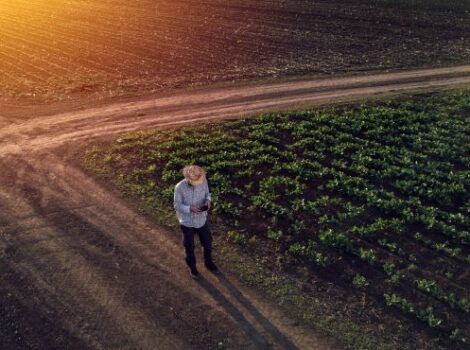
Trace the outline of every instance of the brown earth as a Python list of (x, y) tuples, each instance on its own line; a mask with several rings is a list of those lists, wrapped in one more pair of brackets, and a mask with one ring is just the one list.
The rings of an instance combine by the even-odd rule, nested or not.
[(1, 159), (1, 217), (2, 323), (1, 338), (10, 348), (62, 348), (66, 347), (104, 349), (197, 349), (218, 348), (220, 343), (231, 348), (331, 348), (310, 330), (297, 325), (284, 314), (238, 284), (232, 277), (222, 274), (214, 277), (207, 272), (199, 283), (190, 279), (184, 266), (179, 236), (156, 227), (130, 208), (114, 194), (103, 188), (76, 168), (51, 154), (36, 154), (32, 156), (8, 156)]
[(368, 97), (421, 89), (438, 89), (470, 85), (470, 66), (322, 80), (305, 80), (249, 86), (201, 89), (140, 100), (135, 100), (73, 112), (48, 115), (46, 110), (31, 118), (3, 117), (0, 132), (0, 335), (2, 348), (12, 349), (19, 348), (167, 349), (248, 348), (320, 349), (337, 348), (333, 341), (326, 340), (309, 328), (302, 326), (285, 311), (265, 299), (250, 288), (242, 286), (229, 273), (216, 276), (204, 272), (204, 277), (199, 283), (190, 279), (184, 266), (179, 234), (158, 227), (109, 189), (104, 188), (74, 165), (67, 149), (74, 149), (83, 142), (131, 130), (170, 126), (251, 115), (261, 112), (364, 99)]
[(140, 95), (181, 87), (224, 81), (236, 81), (283, 76), (328, 74), (445, 65), (470, 62), (470, 6), (467, 1), (424, 0), (230, 0), (138, 0), (134, 1), (114, 0), (14, 0), (0, 0), (0, 100), (34, 104), (50, 101), (90, 98), (97, 100), (129, 95)]

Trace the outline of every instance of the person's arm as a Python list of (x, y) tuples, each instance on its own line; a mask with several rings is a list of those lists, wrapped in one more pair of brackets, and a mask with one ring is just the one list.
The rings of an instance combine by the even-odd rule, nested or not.
[(208, 184), (207, 179), (204, 183), (205, 197), (205, 203), (210, 209), (211, 203), (211, 192), (210, 194)]
[(189, 205), (184, 205), (183, 202), (183, 195), (182, 191), (180, 187), (175, 187), (174, 196), (174, 207), (176, 211), (181, 212), (179, 213), (189, 214), (191, 209)]

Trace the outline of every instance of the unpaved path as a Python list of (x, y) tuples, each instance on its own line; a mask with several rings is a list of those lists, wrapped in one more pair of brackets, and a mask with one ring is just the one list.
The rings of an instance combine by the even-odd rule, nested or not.
[(313, 81), (295, 81), (276, 84), (196, 90), (164, 97), (121, 103), (74, 112), (38, 117), (31, 116), (23, 121), (0, 117), (0, 348), (141, 349), (202, 349), (223, 347), (255, 349), (327, 349), (336, 347), (311, 330), (300, 325), (282, 310), (266, 301), (250, 289), (239, 285), (233, 277), (223, 274), (216, 276), (204, 272), (204, 277), (199, 283), (190, 279), (184, 266), (179, 235), (155, 226), (123, 201), (114, 193), (104, 188), (73, 165), (57, 147), (131, 130), (177, 125), (322, 104), (419, 89), (438, 89), (451, 86), (470, 85), (470, 66)]

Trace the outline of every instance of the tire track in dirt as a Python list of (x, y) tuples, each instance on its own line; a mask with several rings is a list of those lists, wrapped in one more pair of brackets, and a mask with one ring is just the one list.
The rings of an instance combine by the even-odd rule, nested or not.
[[(26, 277), (45, 299), (48, 308), (55, 308), (61, 322), (71, 321), (72, 323), (65, 326), (93, 348), (118, 348), (122, 346), (132, 348), (151, 348), (158, 344), (150, 342), (151, 338), (159, 339), (159, 345), (170, 350), (172, 344), (180, 344), (177, 338), (167, 336), (153, 325), (154, 321), (143, 317), (132, 306), (132, 300), (124, 300), (124, 292), (113, 286), (105, 271), (100, 271), (90, 259), (93, 255), (92, 246), (83, 241), (83, 237), (78, 236), (78, 241), (74, 242), (70, 235), (82, 232), (93, 232), (93, 227), (81, 221), (72, 213), (63, 210), (57, 217), (47, 219), (48, 227), (41, 227), (20, 231), (13, 235), (6, 232), (4, 236), (15, 249), (15, 254), (7, 260), (18, 276)], [(39, 222), (41, 220), (41, 212), (46, 208), (40, 200), (42, 196), (40, 189), (41, 185), (33, 178), (26, 176), (16, 184), (15, 198), (21, 198), (20, 213), (24, 211), (37, 212)], [(92, 330), (84, 329), (85, 335), (81, 334), (82, 329), (76, 326), (83, 320), (91, 325)], [(22, 165), (18, 164), (19, 169), (23, 169)], [(101, 256), (105, 262), (106, 256)]]
[(165, 126), (252, 115), (263, 112), (283, 110), (330, 103), (356, 100), (386, 94), (423, 89), (437, 89), (452, 86), (470, 86), (470, 66), (455, 67), (332, 79), (298, 81), (274, 84), (196, 90), (163, 97), (117, 104), (70, 113), (58, 114), (46, 117), (34, 118), (25, 122), (0, 128), (0, 154), (11, 153), (59, 146), (64, 143), (115, 134), (121, 132), (159, 126)]
[[(24, 199), (18, 207), (21, 212), (38, 212), (38, 219), (46, 221), (51, 227), (18, 232), (13, 236), (8, 232), (4, 234), (16, 248), (17, 259), (13, 259), (19, 276), (26, 276), (32, 281), (45, 281), (35, 285), (52, 306), (60, 299), (65, 305), (57, 310), (73, 310), (91, 325), (97, 334), (85, 328), (83, 339), (94, 349), (98, 343), (101, 348), (178, 349), (193, 348), (202, 349), (228, 337), (223, 331), (206, 332), (217, 323), (224, 324), (234, 330), (236, 339), (244, 340), (243, 334), (237, 334), (237, 327), (219, 311), (213, 311), (195, 296), (187, 293), (188, 287), (174, 286), (174, 276), (154, 264), (144, 264), (139, 256), (128, 255), (131, 248), (114, 241), (110, 234), (128, 236), (133, 233), (126, 227), (120, 228), (115, 225), (108, 228), (102, 226), (117, 219), (111, 215), (105, 223), (94, 224), (93, 220), (85, 219), (81, 209), (72, 212), (65, 210), (43, 219), (41, 215), (51, 210), (58, 211), (56, 206), (64, 202), (64, 194), (69, 197), (69, 201), (82, 200), (76, 192), (70, 190), (71, 186), (65, 190), (59, 185), (53, 190), (59, 194), (46, 203), (41, 201), (43, 194), (40, 190), (48, 185), (44, 181), (44, 172), (51, 172), (48, 167), (32, 165), (35, 161), (16, 162), (17, 174), (28, 171), (16, 184), (15, 198)], [(80, 335), (81, 330), (73, 327), (70, 331)], [(62, 313), (60, 320), (71, 318), (66, 314)], [(249, 348), (250, 342), (245, 339), (247, 344), (237, 344)], [(181, 302), (179, 298), (187, 300), (187, 304)], [(46, 233), (48, 238), (40, 240)], [(48, 290), (47, 286), (53, 286), (53, 290)], [(198, 320), (198, 314), (204, 315)], [(174, 317), (175, 312), (180, 318)]]
[(68, 133), (64, 133), (64, 129), (59, 135), (40, 137), (28, 142), (19, 145), (27, 150), (33, 150), (37, 148), (46, 148), (57, 147), (69, 142), (77, 142), (89, 139), (112, 135), (124, 132), (161, 127), (171, 127), (179, 125), (230, 119), (240, 116), (246, 117), (268, 111), (278, 111), (302, 108), (306, 106), (327, 104), (333, 99), (340, 103), (363, 97), (367, 92), (371, 96), (376, 96), (380, 94), (415, 89), (443, 87), (451, 85), (455, 86), (465, 84), (470, 84), (470, 77), (465, 77), (441, 81), (421, 83), (409, 83), (397, 85), (391, 90), (386, 86), (351, 89), (346, 92), (320, 93), (314, 96), (307, 93), (294, 96), (279, 97), (274, 101), (270, 99), (260, 100), (255, 104), (243, 101), (225, 106), (207, 107), (203, 110), (197, 109), (193, 112), (184, 112), (162, 113), (157, 116), (153, 115), (147, 118), (141, 118), (137, 121), (120, 121), (116, 126), (116, 120), (109, 119), (101, 121), (100, 125), (95, 125), (91, 131), (89, 127), (76, 127)]
[[(126, 131), (253, 115), (257, 113), (359, 99), (384, 94), (420, 89), (436, 89), (451, 86), (470, 86), (470, 66), (314, 81), (299, 81), (271, 84), (213, 89), (200, 89), (169, 96), (117, 104), (21, 121), (0, 117), (0, 259), (2, 295), (14, 295), (18, 310), (37, 310), (30, 317), (7, 329), (18, 329), (24, 337), (37, 337), (31, 341), (41, 345), (53, 343), (58, 348), (68, 342), (70, 348), (108, 349), (112, 348), (167, 349), (201, 349), (218, 347), (220, 342), (235, 349), (328, 349), (336, 347), (308, 328), (298, 325), (279, 308), (262, 299), (248, 288), (240, 286), (232, 276), (207, 274), (199, 283), (189, 280), (183, 261), (180, 237), (157, 227), (125, 204), (117, 195), (102, 187), (53, 149), (58, 146)], [(40, 333), (37, 317), (43, 317), (60, 336), (54, 339), (53, 335)], [(8, 343), (25, 347), (15, 337), (0, 329), (0, 334)]]

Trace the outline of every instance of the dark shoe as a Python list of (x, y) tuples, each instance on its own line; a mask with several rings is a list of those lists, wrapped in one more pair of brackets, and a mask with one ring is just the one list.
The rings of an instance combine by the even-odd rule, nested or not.
[(190, 268), (190, 276), (194, 279), (199, 279), (199, 273), (197, 269), (198, 268)]
[(210, 263), (206, 263), (205, 265), (208, 270), (214, 273), (218, 272), (219, 271), (217, 266), (212, 262)]

